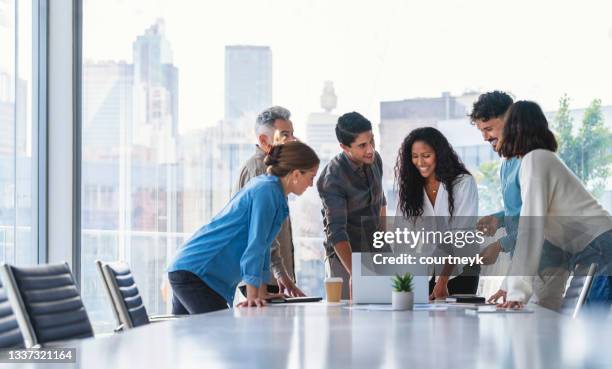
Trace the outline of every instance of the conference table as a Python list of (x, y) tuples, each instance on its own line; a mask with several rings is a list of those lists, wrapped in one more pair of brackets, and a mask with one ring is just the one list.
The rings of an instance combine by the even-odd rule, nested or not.
[(198, 315), (147, 325), (118, 334), (72, 342), (69, 347), (76, 347), (77, 364), (19, 364), (18, 368), (194, 368), (203, 369), (226, 368), (369, 368), (590, 368), (612, 368), (612, 320), (602, 317), (574, 319), (534, 305), (532, 313), (470, 314), (463, 308), (449, 306), (446, 310), (390, 311), (367, 310), (346, 303), (331, 304), (321, 303), (272, 305), (262, 308), (243, 308)]

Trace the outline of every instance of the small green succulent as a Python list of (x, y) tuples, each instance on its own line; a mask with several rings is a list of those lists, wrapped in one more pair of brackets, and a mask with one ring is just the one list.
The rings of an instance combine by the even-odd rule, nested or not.
[(397, 274), (396, 275), (392, 280), (393, 284), (393, 287), (396, 292), (412, 292), (413, 290), (413, 275), (408, 272), (401, 276)]

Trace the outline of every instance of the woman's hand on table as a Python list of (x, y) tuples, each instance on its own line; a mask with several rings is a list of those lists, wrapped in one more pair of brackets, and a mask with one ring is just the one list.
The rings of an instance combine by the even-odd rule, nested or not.
[(523, 302), (519, 301), (507, 301), (504, 303), (498, 304), (497, 307), (507, 309), (517, 309), (515, 310), (521, 309), (523, 308), (525, 304)]
[(266, 305), (265, 296), (267, 293), (267, 287), (264, 283), (261, 287), (256, 287), (247, 283), (246, 286), (246, 291), (247, 293), (246, 300), (241, 302), (236, 305), (238, 307), (262, 307)]
[(506, 301), (506, 297), (507, 293), (505, 290), (499, 289), (496, 293), (491, 296), (487, 301), (489, 303), (497, 303), (500, 298), (502, 299), (502, 302), (500, 303), (505, 303)]
[(267, 304), (265, 300), (258, 297), (254, 298), (247, 298), (246, 300), (241, 302), (237, 304), (237, 307), (263, 307)]

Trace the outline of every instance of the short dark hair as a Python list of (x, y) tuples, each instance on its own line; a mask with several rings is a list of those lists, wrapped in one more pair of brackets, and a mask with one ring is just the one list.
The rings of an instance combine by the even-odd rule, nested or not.
[(473, 125), (478, 120), (485, 122), (489, 120), (503, 116), (512, 104), (513, 100), (511, 96), (504, 92), (495, 90), (497, 91), (488, 92), (480, 95), (477, 101), (473, 105), (473, 109), (469, 116)]
[(523, 156), (532, 151), (538, 149), (544, 149), (555, 152), (558, 146), (554, 134), (550, 129), (546, 118), (543, 111), (537, 103), (529, 101), (518, 101), (510, 107), (507, 115), (501, 139), (500, 154), (506, 158)]
[(364, 132), (371, 131), (372, 129), (372, 125), (370, 121), (360, 114), (356, 112), (350, 112), (339, 117), (335, 130), (338, 141), (344, 145), (349, 146), (353, 143), (358, 135)]

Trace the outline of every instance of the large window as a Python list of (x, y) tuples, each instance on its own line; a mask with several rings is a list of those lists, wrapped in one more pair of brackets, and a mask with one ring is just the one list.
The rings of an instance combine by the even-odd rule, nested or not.
[(36, 224), (37, 219), (36, 198), (37, 189), (36, 162), (33, 158), (33, 144), (36, 132), (36, 125), (34, 121), (33, 96), (33, 23), (32, 0), (0, 0), (0, 261), (15, 264), (35, 264), (38, 260)]
[[(324, 164), (340, 150), (333, 129), (339, 114), (354, 110), (363, 113), (374, 124), (378, 150), (383, 157), (389, 214), (394, 214), (393, 169), (400, 143), (412, 128), (428, 125), (443, 131), (477, 179), (482, 192), (481, 213), (499, 209), (498, 158), (465, 116), (480, 93), (496, 89), (508, 91), (520, 99), (538, 100), (553, 119), (565, 92), (572, 98), (570, 109), (577, 131), (585, 109), (593, 99), (601, 99), (602, 120), (611, 125), (612, 46), (609, 4), (561, 3), (552, 1), (534, 8), (530, 1), (502, 9), (485, 0), (465, 3), (450, 1), (438, 2), (260, 1), (207, 2), (203, 1), (83, 0), (81, 249), (83, 296), (96, 327), (107, 330), (114, 324), (108, 301), (94, 267), (94, 259), (129, 261), (149, 313), (166, 313), (168, 306), (165, 268), (177, 248), (227, 202), (241, 165), (254, 153), (253, 125), (256, 114), (269, 105), (281, 105), (291, 109), (297, 135), (319, 152)], [(316, 189), (310, 189), (303, 197), (290, 199), (299, 286), (311, 294), (322, 294), (323, 262), (321, 207)], [(579, 27), (567, 26), (582, 18), (590, 20)], [(520, 28), (509, 25), (508, 20), (520, 19)], [(603, 186), (599, 195), (611, 194), (608, 187)]]

